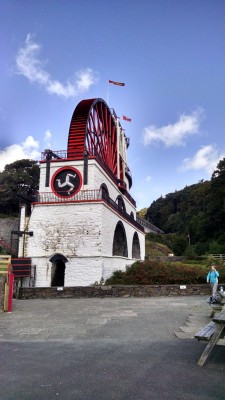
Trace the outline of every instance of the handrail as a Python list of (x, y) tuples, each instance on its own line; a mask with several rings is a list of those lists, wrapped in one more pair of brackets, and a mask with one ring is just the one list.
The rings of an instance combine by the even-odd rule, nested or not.
[(14, 255), (16, 254), (15, 252), (8, 243), (7, 244), (3, 238), (0, 238), (0, 245), (6, 249), (12, 254)]
[(122, 216), (122, 217), (128, 221), (138, 229), (144, 232), (144, 228), (131, 216), (121, 207), (113, 200), (101, 189), (95, 190), (82, 190), (73, 196), (69, 197), (59, 197), (52, 192), (42, 192), (37, 194), (34, 202), (32, 203), (34, 204), (63, 203), (88, 202), (103, 201)]
[[(48, 162), (53, 162), (60, 161), (71, 160), (71, 158), (75, 160), (79, 160), (83, 159), (84, 155), (84, 153), (80, 151), (75, 151), (71, 153), (71, 152), (68, 154), (67, 150), (62, 150), (53, 152), (49, 150), (45, 150), (45, 151), (41, 153), (41, 163)], [(96, 159), (101, 166), (108, 174), (118, 187), (120, 187), (123, 189), (123, 193), (131, 203), (132, 204), (136, 207), (136, 202), (128, 192), (126, 183), (124, 181), (120, 180), (116, 177), (112, 171), (100, 156), (97, 152), (90, 153), (90, 149), (87, 154), (85, 155), (87, 155), (89, 159)], [(49, 159), (48, 157), (49, 154)]]
[(144, 219), (138, 215), (137, 215), (136, 219), (139, 224), (145, 228), (148, 228), (155, 232), (159, 234), (160, 233), (164, 233), (164, 231), (163, 231), (148, 221)]

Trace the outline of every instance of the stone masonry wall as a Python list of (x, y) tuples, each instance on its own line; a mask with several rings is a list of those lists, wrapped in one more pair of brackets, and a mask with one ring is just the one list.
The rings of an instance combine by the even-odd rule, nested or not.
[(123, 285), (119, 286), (115, 285), (109, 286), (99, 286), (77, 287), (69, 287), (59, 288), (55, 287), (41, 288), (20, 288), (19, 293), (19, 299), (58, 298), (91, 298), (95, 297), (99, 298), (108, 297), (148, 297), (171, 296), (179, 296), (202, 295), (210, 296), (211, 290), (210, 286), (206, 284), (199, 284), (197, 285), (141, 285), (129, 286)]
[(2, 239), (10, 246), (12, 243), (12, 247), (15, 252), (17, 252), (18, 238), (16, 235), (13, 235), (12, 239), (13, 239), (11, 244), (11, 231), (14, 230), (18, 230), (19, 222), (19, 218), (0, 218), (0, 239)]

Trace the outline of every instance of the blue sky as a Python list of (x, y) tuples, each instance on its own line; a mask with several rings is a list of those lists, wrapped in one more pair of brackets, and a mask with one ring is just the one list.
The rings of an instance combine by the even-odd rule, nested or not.
[[(131, 118), (131, 122), (123, 121), (122, 125), (131, 142), (128, 152), (128, 163), (133, 176), (132, 195), (137, 202), (137, 209), (147, 207), (159, 197), (204, 179), (209, 179), (219, 160), (225, 156), (225, 143), (224, 139), (225, 117), (225, 0), (116, 0), (109, 2), (102, 0), (37, 0), (0, 0), (0, 30), (1, 34), (0, 51), (1, 56), (0, 75), (0, 171), (6, 164), (22, 158), (40, 159), (40, 152), (47, 148), (62, 150), (67, 148), (68, 131), (73, 111), (80, 100), (87, 98), (103, 98), (116, 112), (118, 116), (124, 115)], [(108, 85), (108, 79), (125, 83), (124, 87)]]

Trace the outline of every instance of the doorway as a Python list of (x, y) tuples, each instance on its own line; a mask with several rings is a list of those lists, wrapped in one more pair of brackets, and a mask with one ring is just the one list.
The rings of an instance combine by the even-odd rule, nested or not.
[(51, 287), (63, 287), (65, 282), (65, 270), (66, 266), (65, 264), (68, 260), (63, 255), (59, 254), (56, 254), (50, 258), (51, 263), (52, 261), (51, 278)]

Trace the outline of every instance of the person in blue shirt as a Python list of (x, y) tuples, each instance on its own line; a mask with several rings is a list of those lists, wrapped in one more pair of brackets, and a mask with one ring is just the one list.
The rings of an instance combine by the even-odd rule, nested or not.
[(211, 284), (212, 290), (212, 299), (213, 299), (217, 292), (218, 282), (219, 273), (216, 269), (215, 265), (212, 265), (211, 269), (212, 270), (208, 272), (207, 277), (207, 282)]

